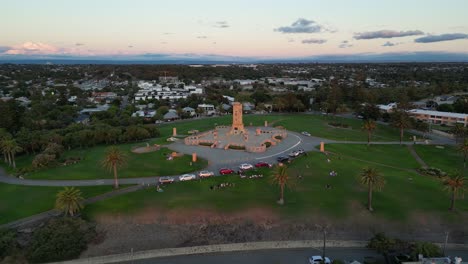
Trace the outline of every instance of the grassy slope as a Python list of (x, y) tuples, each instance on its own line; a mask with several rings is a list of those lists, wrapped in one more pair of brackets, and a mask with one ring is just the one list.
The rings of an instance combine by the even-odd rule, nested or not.
[[(13, 185), (0, 183), (0, 224), (4, 224), (16, 220), (46, 211), (54, 208), (55, 196), (57, 192), (63, 189), (62, 187), (51, 187), (25, 186)], [(84, 198), (92, 197), (112, 190), (111, 186), (97, 186), (95, 187), (78, 187), (82, 192)]]
[[(233, 211), (260, 206), (270, 208), (284, 216), (299, 216), (316, 213), (320, 213), (338, 218), (353, 216), (356, 204), (364, 209), (367, 195), (366, 189), (357, 182), (360, 169), (371, 164), (347, 157), (353, 155), (358, 158), (366, 159), (367, 156), (377, 156), (385, 150), (390, 157), (405, 155), (399, 159), (413, 159), (404, 149), (391, 148), (387, 146), (374, 146), (374, 155), (362, 152), (349, 152), (349, 148), (340, 149), (338, 145), (334, 149), (342, 154), (342, 159), (333, 157), (331, 163), (327, 163), (324, 155), (316, 152), (311, 153), (307, 156), (295, 160), (290, 167), (290, 173), (297, 183), (293, 190), (287, 190), (285, 195), (286, 205), (281, 207), (274, 202), (278, 197), (278, 188), (270, 184), (268, 179), (241, 179), (236, 176), (225, 176), (207, 180), (174, 184), (166, 187), (164, 193), (157, 193), (154, 188), (133, 193), (97, 203), (88, 207), (85, 214), (92, 218), (101, 213), (130, 213), (150, 207), (173, 209), (178, 208), (202, 208), (215, 209), (221, 211)], [(428, 213), (435, 213), (444, 216), (448, 214), (447, 209), (449, 204), (448, 195), (442, 189), (441, 183), (435, 179), (419, 175), (405, 168), (414, 166), (416, 161), (407, 161), (402, 164), (404, 170), (380, 166), (375, 166), (384, 174), (387, 184), (382, 192), (375, 193), (374, 206), (376, 216), (394, 220), (404, 220), (408, 218), (413, 210), (421, 210)], [(237, 187), (214, 191), (208, 187), (221, 182), (235, 182)], [(468, 200), (458, 202), (458, 208), (462, 210), (468, 210)], [(339, 176), (333, 177), (327, 176), (331, 170), (337, 171)], [(325, 189), (326, 184), (331, 184), (332, 189)], [(299, 174), (303, 176), (302, 180), (296, 179)], [(394, 165), (390, 162), (383, 164)]]
[(416, 145), (415, 149), (418, 154), (429, 166), (434, 167), (441, 169), (446, 172), (451, 172), (455, 170), (463, 170), (463, 157), (461, 153), (457, 151), (455, 147), (451, 146), (443, 146), (443, 149), (437, 147), (432, 145)]

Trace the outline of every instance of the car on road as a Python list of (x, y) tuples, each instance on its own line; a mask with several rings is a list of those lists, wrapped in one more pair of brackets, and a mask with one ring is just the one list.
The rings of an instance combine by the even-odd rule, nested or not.
[(252, 169), (255, 167), (251, 164), (246, 163), (242, 164), (238, 167), (242, 170), (247, 170)]
[(266, 162), (259, 162), (255, 164), (255, 167), (258, 168), (264, 167), (271, 168), (272, 166), (272, 165)]
[(201, 178), (205, 178), (214, 176), (214, 173), (210, 171), (200, 171), (198, 175)]
[(289, 157), (283, 156), (279, 156), (278, 158), (277, 156), (277, 161), (282, 163), (289, 162)]
[(289, 153), (289, 157), (297, 157), (301, 154), (297, 151), (291, 151), (293, 152)]
[(305, 150), (303, 149), (299, 149), (295, 151), (298, 152), (300, 155), (305, 154)]
[(167, 183), (172, 183), (174, 182), (174, 178), (170, 177), (160, 177), (158, 180), (158, 182), (162, 184)]
[(312, 135), (308, 132), (304, 131), (300, 133), (303, 135), (306, 136), (310, 136)]
[(180, 176), (179, 175), (179, 180), (182, 181), (187, 181), (196, 179), (196, 175), (194, 174), (184, 174)]
[(312, 264), (321, 264), (323, 262), (325, 264), (331, 264), (331, 262), (329, 258), (327, 257), (325, 257), (325, 261), (324, 262), (322, 256), (312, 256), (310, 257), (309, 258), (309, 263)]
[(231, 169), (227, 168), (223, 168), (219, 170), (219, 172), (222, 176), (223, 175), (233, 174), (235, 171)]

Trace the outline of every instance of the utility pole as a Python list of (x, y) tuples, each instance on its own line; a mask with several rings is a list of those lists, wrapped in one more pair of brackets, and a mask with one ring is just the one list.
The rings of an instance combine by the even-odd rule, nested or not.
[(326, 251), (326, 239), (327, 231), (329, 227), (329, 225), (328, 224), (324, 225), (316, 224), (316, 226), (322, 233), (323, 237), (323, 241), (322, 258), (324, 263), (325, 263)]
[(449, 231), (446, 231), (445, 234), (445, 240), (443, 250), (443, 254), (445, 257), (446, 248), (448, 241), (449, 235)]

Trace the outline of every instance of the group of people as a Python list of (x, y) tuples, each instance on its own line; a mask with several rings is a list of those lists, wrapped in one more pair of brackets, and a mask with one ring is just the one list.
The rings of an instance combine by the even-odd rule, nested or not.
[(262, 178), (263, 176), (263, 174), (254, 174), (249, 176), (245, 175), (247, 174), (241, 173), (239, 174), (240, 178), (250, 178), (248, 179)]
[(337, 176), (337, 172), (333, 170), (329, 173), (329, 177), (330, 176), (332, 177)]
[(221, 189), (228, 187), (235, 187), (235, 183), (221, 183), (217, 185), (214, 185), (210, 186), (210, 190), (214, 190)]
[[(338, 173), (334, 170), (333, 170), (329, 172), (329, 175), (330, 177), (334, 177), (338, 175)], [(329, 156), (327, 155), (329, 154), (325, 152), (326, 157), (327, 161), (327, 163), (331, 163), (331, 160)], [(332, 187), (332, 185), (330, 184), (326, 184), (326, 189), (331, 189)]]

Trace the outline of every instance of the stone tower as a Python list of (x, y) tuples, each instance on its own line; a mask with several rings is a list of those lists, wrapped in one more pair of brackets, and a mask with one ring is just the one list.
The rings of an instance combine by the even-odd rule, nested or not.
[(238, 102), (234, 102), (233, 105), (233, 120), (232, 127), (230, 133), (231, 134), (238, 134), (243, 133), (245, 132), (244, 128), (243, 119), (242, 114), (243, 116), (242, 105), (242, 104)]

